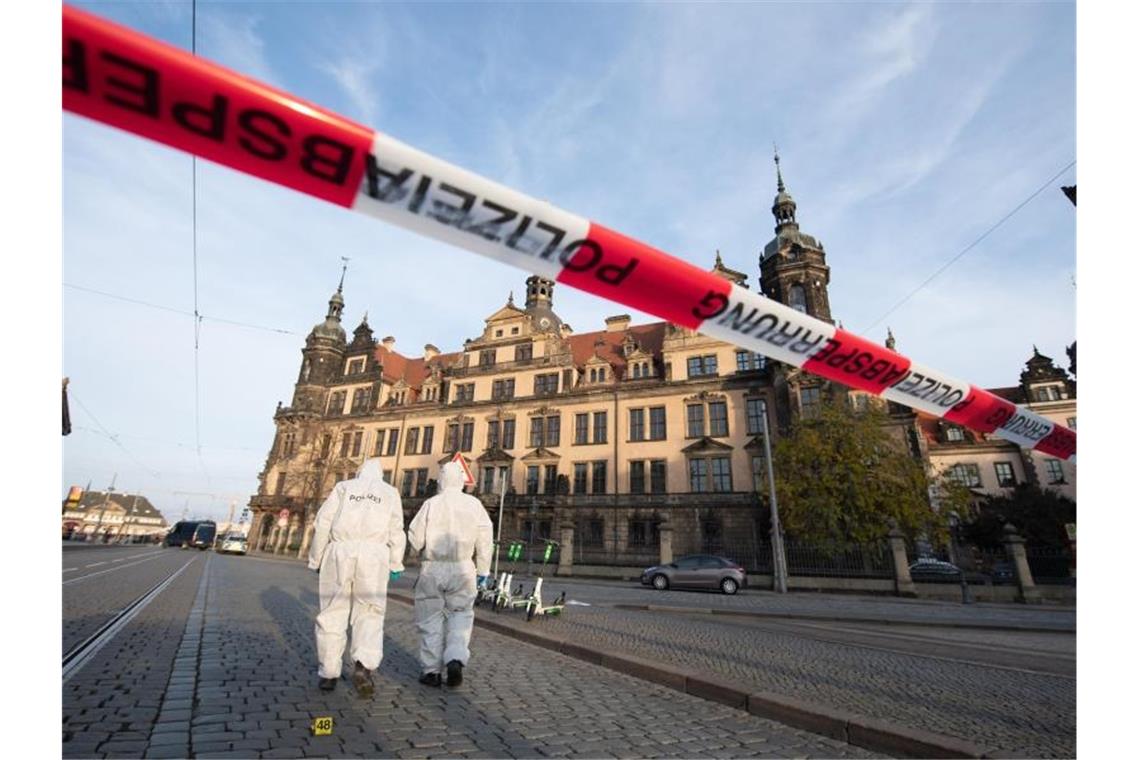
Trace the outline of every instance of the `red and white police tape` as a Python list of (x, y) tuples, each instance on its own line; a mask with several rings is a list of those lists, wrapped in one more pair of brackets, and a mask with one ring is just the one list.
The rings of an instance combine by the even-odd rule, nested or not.
[(918, 364), (884, 347), (785, 306), (620, 233), (483, 178), (309, 103), (94, 15), (63, 6), (63, 108), (73, 112), (589, 292), (844, 384), (1062, 459), (1075, 458), (1076, 433), (982, 389)]

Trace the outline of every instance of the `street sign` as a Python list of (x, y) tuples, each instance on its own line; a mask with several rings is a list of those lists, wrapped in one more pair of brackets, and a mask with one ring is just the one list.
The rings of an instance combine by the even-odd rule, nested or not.
[(460, 463), (462, 465), (464, 472), (464, 486), (474, 486), (476, 482), (471, 470), (462, 454), (457, 452), (454, 456), (451, 461)]
[(284, 528), (288, 526), (289, 518), (289, 511), (286, 509), (281, 509), (278, 515), (278, 527)]

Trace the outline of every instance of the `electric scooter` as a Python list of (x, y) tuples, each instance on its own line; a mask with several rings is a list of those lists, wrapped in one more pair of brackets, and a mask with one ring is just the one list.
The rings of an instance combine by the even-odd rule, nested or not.
[(497, 585), (492, 608), (496, 613), (507, 607), (513, 607), (516, 599), (522, 592), (522, 586), (521, 581), (517, 590), (512, 593), (512, 587), (515, 566), (522, 555), (523, 542), (511, 542), (508, 548), (508, 560), (511, 564), (510, 571), (504, 572)]
[(536, 581), (532, 594), (525, 600), (526, 618), (528, 622), (537, 616), (560, 615), (565, 605), (565, 591), (549, 606), (543, 605), (541, 593), (545, 569), (553, 553), (554, 547), (559, 546), (558, 542), (548, 539), (543, 539), (546, 545), (539, 577)]

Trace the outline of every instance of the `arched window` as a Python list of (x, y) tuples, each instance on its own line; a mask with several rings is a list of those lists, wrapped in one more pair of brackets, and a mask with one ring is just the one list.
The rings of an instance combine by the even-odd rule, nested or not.
[(641, 363), (636, 363), (633, 367), (633, 377), (636, 379), (641, 377)]
[(807, 312), (806, 295), (803, 286), (798, 284), (794, 284), (789, 287), (788, 301), (788, 305), (795, 310), (805, 313)]
[(597, 372), (596, 368), (591, 368), (590, 373), (590, 382), (597, 382)]

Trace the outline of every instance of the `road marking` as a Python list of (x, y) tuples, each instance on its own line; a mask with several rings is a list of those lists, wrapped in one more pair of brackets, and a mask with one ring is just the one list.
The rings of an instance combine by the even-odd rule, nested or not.
[(96, 562), (98, 563), (94, 563), (86, 565), (85, 564), (85, 568), (95, 567), (106, 564), (108, 563), (104, 562)]
[(65, 581), (64, 580), (63, 585), (67, 585), (121, 569), (132, 567), (160, 556), (164, 552), (156, 552), (155, 554), (146, 556), (132, 563), (121, 565), (92, 573)]
[(63, 659), (63, 683), (65, 683), (126, 625), (181, 574), (189, 565), (195, 562), (197, 558), (192, 558), (179, 568), (121, 611), (93, 635), (69, 652)]
[(132, 559), (129, 557), (124, 557), (116, 559), (110, 561), (113, 563), (115, 563), (124, 561), (128, 559)]
[(79, 568), (63, 568), (63, 573), (76, 571)]

